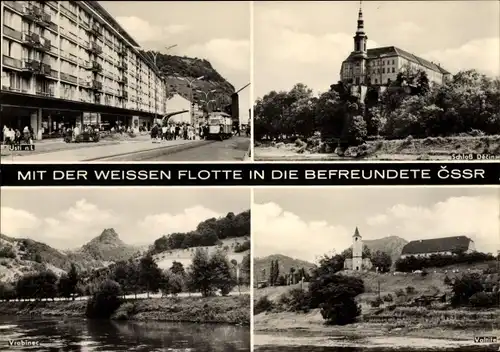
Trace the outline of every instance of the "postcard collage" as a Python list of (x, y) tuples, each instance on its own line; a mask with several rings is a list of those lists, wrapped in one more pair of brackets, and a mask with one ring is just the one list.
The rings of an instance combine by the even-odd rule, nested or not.
[(281, 352), (465, 352), (500, 351), (500, 2), (495, 0), (423, 1), (65, 1), (1, 1), (0, 181), (0, 351)]

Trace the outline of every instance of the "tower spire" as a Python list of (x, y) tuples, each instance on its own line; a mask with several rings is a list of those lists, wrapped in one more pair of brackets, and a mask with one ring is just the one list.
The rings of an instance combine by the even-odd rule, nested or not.
[(358, 15), (357, 25), (357, 29), (356, 33), (363, 34), (364, 34), (364, 23), (362, 9), (362, 1), (360, 1), (360, 5)]

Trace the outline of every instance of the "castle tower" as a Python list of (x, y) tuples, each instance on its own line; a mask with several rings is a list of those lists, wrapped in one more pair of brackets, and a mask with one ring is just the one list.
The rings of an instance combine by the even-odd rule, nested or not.
[(362, 270), (362, 253), (363, 247), (362, 240), (361, 236), (357, 227), (356, 226), (355, 232), (353, 236), (352, 256), (352, 269), (357, 271)]
[(366, 84), (367, 54), (367, 42), (368, 38), (364, 30), (364, 23), (362, 9), (362, 3), (360, 0), (360, 7), (358, 15), (357, 25), (357, 29), (354, 38), (354, 50), (351, 55), (354, 66), (354, 83), (358, 85), (362, 85)]

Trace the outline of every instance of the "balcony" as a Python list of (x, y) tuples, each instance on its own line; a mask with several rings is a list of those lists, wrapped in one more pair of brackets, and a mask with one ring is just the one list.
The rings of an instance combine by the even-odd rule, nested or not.
[(93, 54), (98, 55), (102, 54), (102, 47), (95, 43), (91, 43), (90, 48), (90, 50)]
[(23, 73), (32, 74), (35, 72), (36, 72), (40, 71), (41, 65), (40, 61), (29, 59), (25, 60), (23, 60), (23, 64), (21, 68), (21, 69)]
[(126, 84), (124, 85), (128, 84), (128, 78), (126, 77), (122, 77), (118, 79), (118, 82), (122, 84)]
[(122, 47), (118, 49), (118, 55), (126, 57), (124, 56), (127, 56), (127, 49), (124, 47)]
[(51, 41), (42, 37), (38, 34), (30, 32), (24, 32), (22, 38), (22, 40), (23, 44), (36, 50), (43, 51), (41, 52), (46, 52), (51, 50)]
[(37, 74), (35, 75), (43, 76), (47, 76), (51, 75), (51, 66), (48, 64), (41, 63), (39, 69), (33, 73)]
[(93, 72), (97, 73), (102, 71), (103, 69), (101, 64), (97, 62), (94, 61), (91, 63), (90, 70)]
[(49, 87), (49, 89), (37, 89), (36, 92), (37, 95), (47, 97), (53, 97), (55, 96), (54, 89), (53, 89)]
[(125, 71), (128, 70), (128, 66), (127, 62), (121, 62), (118, 66), (118, 68)]
[(42, 9), (32, 3), (28, 2), (28, 4), (25, 8), (23, 12), (23, 17), (28, 20), (32, 21), (36, 21), (37, 20), (41, 17), (42, 13)]
[(90, 27), (90, 33), (97, 37), (103, 36), (102, 35), (102, 30), (99, 24), (95, 23), (93, 23)]
[(40, 16), (36, 19), (37, 24), (43, 27), (47, 28), (51, 26), (51, 15), (46, 13), (42, 12)]
[(94, 80), (91, 83), (91, 89), (95, 90), (96, 91), (102, 91), (102, 82), (101, 82)]
[(120, 98), (127, 99), (128, 99), (128, 92), (124, 91), (123, 90), (120, 94)]

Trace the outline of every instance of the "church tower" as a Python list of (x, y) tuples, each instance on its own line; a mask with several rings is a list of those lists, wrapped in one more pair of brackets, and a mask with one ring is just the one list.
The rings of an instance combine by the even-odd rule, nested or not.
[(362, 240), (361, 236), (357, 227), (356, 226), (355, 232), (353, 236), (352, 256), (352, 270), (354, 270), (358, 271), (362, 270), (362, 253), (363, 247)]
[(357, 85), (362, 85), (366, 84), (367, 56), (367, 42), (368, 38), (364, 30), (364, 23), (362, 9), (362, 3), (360, 0), (360, 7), (358, 15), (357, 25), (357, 29), (354, 37), (354, 50), (351, 54), (351, 58), (354, 65), (353, 76), (354, 74), (354, 83)]

